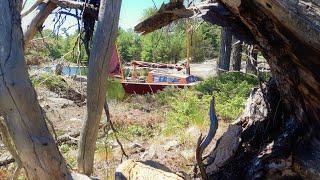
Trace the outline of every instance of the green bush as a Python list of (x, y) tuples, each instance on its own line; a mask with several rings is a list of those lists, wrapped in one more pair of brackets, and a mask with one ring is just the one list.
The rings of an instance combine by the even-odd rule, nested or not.
[(31, 77), (31, 80), (32, 82), (35, 87), (40, 86), (44, 86), (49, 89), (49, 90), (54, 92), (65, 91), (68, 87), (68, 85), (62, 77), (57, 75), (46, 73), (42, 73), (36, 76)]
[(176, 133), (178, 129), (182, 129), (190, 125), (194, 125), (201, 126), (208, 122), (208, 114), (209, 104), (211, 97), (210, 95), (201, 96), (197, 91), (190, 89), (177, 89), (169, 88), (164, 91), (158, 94), (156, 98), (159, 103), (166, 104), (169, 106), (169, 111), (165, 114), (166, 118), (166, 124), (164, 130), (165, 134), (169, 134)]
[(184, 89), (168, 88), (157, 94), (155, 98), (157, 102), (163, 105), (168, 105), (168, 112), (165, 113), (166, 121), (164, 130), (165, 134), (170, 134), (175, 133), (191, 125), (201, 126), (209, 124), (209, 115), (208, 117), (210, 103), (213, 94), (215, 98), (215, 108), (218, 118), (229, 122), (236, 119), (243, 111), (245, 102), (254, 86), (258, 85), (258, 81), (256, 77), (251, 75), (247, 75), (239, 72), (231, 72), (229, 73), (225, 73), (218, 77), (211, 77), (193, 88)]
[(228, 72), (230, 73), (225, 73), (217, 77), (212, 77), (204, 81), (196, 86), (196, 90), (208, 95), (214, 95), (216, 102), (216, 111), (219, 117), (228, 121), (233, 120), (239, 116), (243, 112), (245, 102), (249, 95), (253, 87), (258, 85), (258, 81), (257, 77), (239, 72)]

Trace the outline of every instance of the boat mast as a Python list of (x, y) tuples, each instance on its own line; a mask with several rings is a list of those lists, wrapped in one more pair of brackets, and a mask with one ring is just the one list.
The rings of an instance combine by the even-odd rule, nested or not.
[[(191, 59), (190, 58), (192, 57), (191, 52), (191, 48), (192, 44), (191, 46), (192, 41), (191, 43), (192, 39), (192, 26), (186, 30), (187, 42), (187, 59), (186, 70), (186, 74), (189, 75), (191, 74), (190, 69), (190, 63)], [(188, 22), (187, 24), (189, 24)]]

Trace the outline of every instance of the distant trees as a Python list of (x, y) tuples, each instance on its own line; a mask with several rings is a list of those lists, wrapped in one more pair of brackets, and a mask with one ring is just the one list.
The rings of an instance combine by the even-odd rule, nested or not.
[[(181, 21), (157, 31), (148, 34), (144, 36), (139, 36), (138, 34), (134, 33), (132, 29), (127, 30), (121, 29), (117, 41), (118, 48), (122, 61), (129, 62), (132, 60), (140, 60), (150, 62), (159, 62), (176, 63), (181, 60), (186, 58), (187, 54), (186, 49), (187, 49), (186, 38), (187, 38), (186, 31), (187, 26), (185, 22)], [(196, 22), (195, 21), (196, 27), (192, 34), (191, 41), (191, 50), (193, 55), (192, 60), (194, 62), (201, 62), (207, 59), (216, 57), (218, 55), (220, 38), (218, 26), (211, 26), (206, 23)]]
[[(184, 20), (181, 20), (161, 29), (162, 30), (155, 31), (144, 36), (134, 33), (132, 29), (127, 30), (121, 29), (117, 41), (118, 48), (122, 61), (129, 62), (132, 60), (141, 60), (149, 62), (157, 62), (176, 63), (181, 60), (186, 58), (187, 54), (187, 35), (186, 30), (190, 28), (188, 23)], [(218, 55), (220, 39), (220, 27), (216, 26), (213, 26), (198, 20), (190, 20), (195, 27), (192, 33), (191, 41), (192, 61), (195, 62), (200, 62), (210, 58), (216, 57)], [(153, 8), (145, 9), (142, 19), (149, 17), (157, 11)]]
[(29, 44), (26, 48), (25, 53), (27, 62), (32, 61), (36, 59), (43, 59), (43, 61), (53, 60), (58, 59), (63, 59), (72, 62), (77, 63), (78, 59), (81, 63), (86, 64), (87, 60), (87, 55), (85, 51), (84, 45), (81, 44), (79, 51), (77, 44), (78, 38), (78, 33), (77, 31), (71, 34), (67, 33), (63, 28), (59, 34), (52, 33), (52, 30), (47, 29), (43, 30), (41, 34), (40, 33), (36, 34), (35, 38), (31, 40)]

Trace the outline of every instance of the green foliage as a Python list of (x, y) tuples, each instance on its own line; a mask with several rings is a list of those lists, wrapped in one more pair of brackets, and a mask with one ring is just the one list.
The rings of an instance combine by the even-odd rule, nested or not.
[(196, 90), (208, 95), (214, 95), (216, 102), (216, 111), (219, 116), (224, 119), (229, 121), (234, 119), (238, 117), (242, 113), (244, 106), (244, 104), (250, 93), (252, 88), (258, 85), (258, 81), (257, 77), (239, 72), (228, 72), (230, 73), (225, 73), (217, 77), (213, 77), (206, 80), (196, 86)]
[[(258, 84), (258, 80), (256, 76), (254, 76), (240, 72), (228, 72), (216, 77), (212, 77), (207, 79), (195, 87), (197, 88), (195, 89), (205, 94), (210, 94), (210, 95), (216, 92), (226, 92), (230, 94), (231, 95), (233, 95), (239, 92), (245, 96), (247, 96), (251, 88), (253, 86)], [(246, 87), (241, 87), (244, 86)]]
[(40, 33), (35, 36), (35, 40), (31, 41), (30, 46), (26, 50), (26, 55), (27, 59), (33, 59), (41, 57), (42, 58), (48, 58), (52, 60), (59, 59), (64, 59), (70, 62), (76, 63), (78, 59), (78, 51), (80, 52), (79, 61), (82, 63), (86, 63), (87, 59), (87, 56), (84, 49), (84, 45), (81, 44), (80, 49), (77, 49), (77, 45), (78, 33), (76, 32), (70, 35), (65, 31), (64, 35), (56, 35), (50, 30), (44, 30), (42, 33), (42, 37)]
[(164, 131), (167, 134), (178, 133), (178, 131), (182, 130), (191, 125), (195, 125), (201, 127), (209, 123), (209, 117), (208, 115), (210, 103), (213, 94), (215, 98), (215, 109), (219, 119), (227, 121), (235, 120), (243, 111), (245, 102), (249, 95), (252, 88), (258, 85), (258, 81), (255, 76), (244, 74), (240, 72), (232, 72), (228, 73), (225, 73), (218, 77), (213, 77), (206, 80), (201, 83), (194, 88), (184, 89), (167, 88), (165, 91), (158, 93), (155, 98), (158, 103), (162, 105), (169, 105), (169, 111), (165, 113), (166, 119), (166, 123)]
[[(175, 63), (187, 57), (187, 34), (186, 32), (191, 26), (196, 27), (191, 34), (191, 54), (193, 62), (201, 62), (207, 59), (213, 58), (218, 55), (220, 43), (220, 28), (217, 26), (213, 26), (207, 23), (202, 22), (198, 20), (181, 20), (159, 30), (157, 30), (146, 35), (142, 36), (137, 35), (130, 29), (126, 31), (122, 29), (119, 30), (119, 35), (117, 41), (118, 48), (120, 53), (121, 59), (126, 62), (130, 62), (132, 60), (141, 60), (149, 62), (156, 62)], [(152, 15), (156, 12), (154, 8), (145, 9), (142, 20)]]
[(172, 97), (168, 102), (170, 107), (170, 111), (166, 115), (167, 119), (166, 126), (164, 132), (167, 134), (173, 133), (177, 130), (182, 129), (190, 125), (194, 125), (201, 126), (208, 121), (208, 116), (208, 111), (210, 99), (210, 96), (199, 98), (196, 91), (186, 89), (179, 91), (179, 93)]
[(46, 73), (42, 73), (36, 76), (31, 77), (31, 80), (32, 82), (35, 87), (39, 86), (43, 86), (43, 85), (51, 91), (57, 92), (61, 91), (65, 91), (68, 87), (68, 85), (65, 81), (61, 76), (59, 76), (52, 74)]
[(131, 125), (127, 128), (127, 132), (132, 136), (147, 137), (149, 137), (152, 132), (152, 131), (148, 129), (145, 127), (138, 125)]
[(132, 31), (134, 30), (131, 29), (127, 31), (124, 30), (120, 28), (119, 31), (119, 35), (117, 41), (117, 43), (118, 51), (122, 61), (126, 62), (130, 62), (132, 60), (140, 60), (141, 52), (141, 40), (139, 36)]
[(125, 97), (125, 93), (120, 80), (116, 79), (108, 79), (107, 84), (107, 88), (106, 99), (109, 100), (113, 99), (117, 100), (121, 100)]

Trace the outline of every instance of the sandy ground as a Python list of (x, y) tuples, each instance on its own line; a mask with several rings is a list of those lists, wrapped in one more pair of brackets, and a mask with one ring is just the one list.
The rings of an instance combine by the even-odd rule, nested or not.
[(217, 61), (216, 59), (212, 59), (210, 60), (206, 60), (205, 62), (196, 64), (197, 63), (194, 63), (190, 64), (190, 68), (191, 74), (193, 74), (200, 77), (205, 78), (212, 76), (216, 76), (217, 74)]

